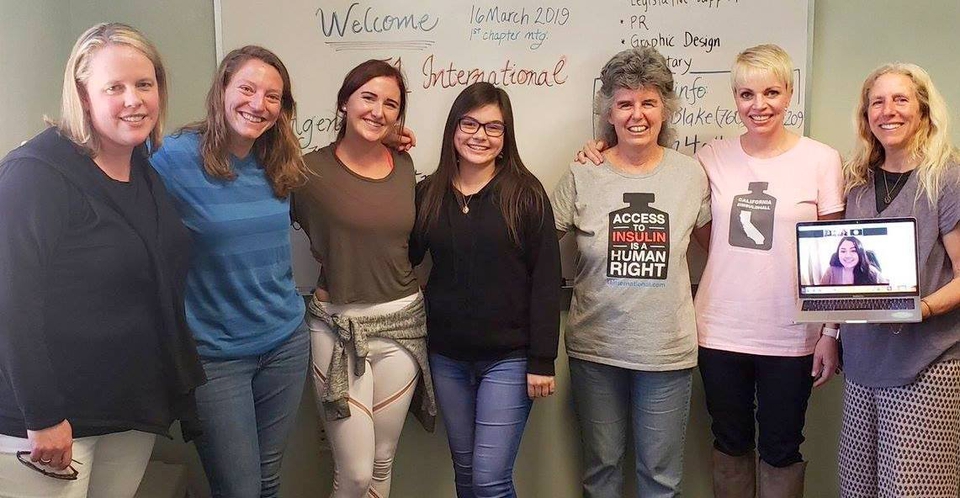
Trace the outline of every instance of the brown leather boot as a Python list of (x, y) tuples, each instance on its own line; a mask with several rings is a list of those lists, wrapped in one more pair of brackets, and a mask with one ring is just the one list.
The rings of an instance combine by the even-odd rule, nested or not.
[(774, 467), (761, 460), (759, 467), (759, 498), (802, 498), (804, 494), (804, 478), (807, 462), (798, 462), (782, 468)]
[(756, 490), (756, 459), (755, 452), (751, 451), (745, 455), (735, 457), (714, 449), (712, 458), (713, 464), (713, 488), (715, 498), (754, 498)]

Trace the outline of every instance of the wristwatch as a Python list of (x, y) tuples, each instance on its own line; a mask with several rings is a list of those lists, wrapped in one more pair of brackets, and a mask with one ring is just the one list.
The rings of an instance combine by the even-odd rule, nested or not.
[(839, 340), (840, 334), (840, 330), (837, 328), (823, 326), (821, 331), (822, 335), (830, 337)]

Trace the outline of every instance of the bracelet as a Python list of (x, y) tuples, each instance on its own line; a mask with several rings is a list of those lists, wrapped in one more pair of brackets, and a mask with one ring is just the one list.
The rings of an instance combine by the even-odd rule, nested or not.
[(928, 318), (934, 316), (934, 313), (932, 308), (929, 303), (924, 299), (926, 298), (922, 298), (920, 299), (921, 309), (921, 315), (922, 313), (922, 305), (926, 305), (927, 308), (929, 312)]
[(822, 335), (825, 336), (830, 337), (834, 339), (839, 339), (840, 330), (837, 328), (828, 327), (824, 326), (821, 331)]

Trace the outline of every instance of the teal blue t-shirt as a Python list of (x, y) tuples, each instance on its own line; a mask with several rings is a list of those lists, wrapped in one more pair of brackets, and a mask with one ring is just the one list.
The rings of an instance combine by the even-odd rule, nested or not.
[(282, 343), (297, 329), (304, 317), (304, 303), (296, 290), (291, 267), (290, 216), (289, 197), (282, 199), (276, 197), (262, 167), (252, 153), (243, 159), (232, 158), (231, 166), (237, 177), (232, 180), (213, 178), (204, 171), (199, 148), (199, 136), (195, 133), (185, 132), (165, 139), (161, 148), (151, 158), (151, 162), (163, 180), (194, 240), (194, 252), (188, 276), (185, 303), (187, 321), (196, 339), (199, 353), (207, 358), (235, 358), (262, 354)]

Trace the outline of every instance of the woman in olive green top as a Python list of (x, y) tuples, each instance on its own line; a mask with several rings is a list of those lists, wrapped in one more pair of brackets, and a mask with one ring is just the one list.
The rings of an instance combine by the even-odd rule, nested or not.
[(333, 498), (385, 497), (389, 496), (392, 461), (407, 411), (416, 392), (423, 395), (413, 406), (429, 431), (436, 413), (426, 360), (426, 331), (423, 301), (408, 255), (408, 242), (415, 220), (414, 194), (415, 172), (409, 155), (391, 150), (380, 141), (402, 123), (406, 102), (405, 80), (396, 68), (381, 61), (370, 60), (349, 71), (338, 94), (337, 111), (342, 124), (336, 142), (304, 157), (309, 173), (309, 182), (294, 194), (293, 214), (311, 240), (311, 247), (321, 265), (318, 288), (307, 310), (312, 342), (312, 371), (327, 433), (336, 459)]

